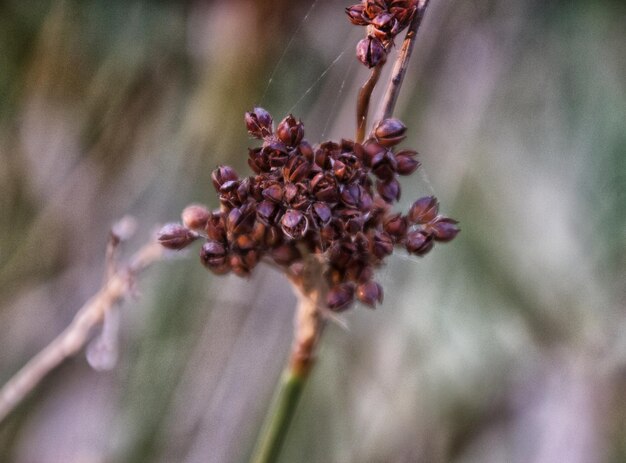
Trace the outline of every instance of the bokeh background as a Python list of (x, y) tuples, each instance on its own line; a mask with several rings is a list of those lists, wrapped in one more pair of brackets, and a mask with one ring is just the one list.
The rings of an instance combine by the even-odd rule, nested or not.
[[(386, 290), (385, 303), (374, 312), (358, 306), (344, 317), (347, 328), (334, 324), (326, 332), (316, 371), (307, 387), (281, 462), (444, 462), (581, 463), (626, 461), (626, 9), (623, 1), (433, 0), (421, 30), (397, 112), (411, 130), (405, 145), (420, 151), (423, 170), (403, 182), (403, 206), (422, 194), (437, 194), (444, 211), (461, 221), (463, 233), (421, 260), (396, 255), (380, 273)], [(304, 120), (309, 141), (353, 136), (355, 93), (368, 74), (355, 60), (353, 49), (363, 30), (350, 25), (342, 12), (350, 1), (151, 1), (93, 0), (39, 1), (0, 0), (0, 383), (5, 381), (68, 324), (80, 306), (101, 284), (109, 225), (128, 213), (138, 219), (138, 233), (124, 248), (127, 255), (147, 240), (157, 225), (176, 219), (183, 206), (193, 201), (217, 206), (209, 176), (216, 164), (230, 164), (244, 174), (249, 140), (242, 120), (243, 112), (260, 103), (280, 120), (289, 110)], [(294, 297), (285, 279), (270, 268), (258, 268), (251, 280), (214, 276), (202, 270), (194, 251), (152, 267), (138, 282), (139, 294), (123, 305), (117, 367), (108, 372), (95, 372), (81, 354), (57, 369), (0, 427), (0, 461), (21, 463), (246, 462), (290, 346)]]

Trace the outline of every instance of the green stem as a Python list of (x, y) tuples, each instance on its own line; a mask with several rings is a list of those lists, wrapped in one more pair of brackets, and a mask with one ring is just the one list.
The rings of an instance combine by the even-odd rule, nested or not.
[(324, 322), (318, 306), (318, 302), (322, 296), (318, 279), (323, 273), (317, 260), (309, 260), (308, 270), (303, 273), (303, 281), (292, 281), (300, 297), (295, 315), (294, 330), (294, 341), (288, 365), (285, 370), (279, 383), (275, 397), (269, 410), (253, 455), (251, 462), (256, 463), (272, 463), (277, 461), (304, 386), (314, 364), (316, 349), (319, 339), (324, 327)]
[(292, 368), (288, 368), (283, 374), (275, 397), (262, 429), (261, 436), (258, 442), (252, 457), (251, 462), (256, 463), (269, 463), (276, 462), (287, 434), (304, 386), (308, 377), (308, 371), (296, 371)]

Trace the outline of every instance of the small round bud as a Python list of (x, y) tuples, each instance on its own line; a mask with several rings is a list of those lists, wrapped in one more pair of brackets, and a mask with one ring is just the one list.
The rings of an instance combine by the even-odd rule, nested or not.
[(406, 138), (405, 132), (407, 128), (399, 119), (393, 118), (389, 118), (380, 121), (375, 127), (373, 132), (376, 139), (381, 145), (389, 147), (396, 145)]
[(218, 269), (224, 266), (227, 260), (227, 253), (225, 247), (218, 241), (209, 240), (203, 244), (200, 253), (202, 263), (210, 270)]
[(396, 25), (396, 20), (392, 14), (386, 13), (381, 13), (374, 18), (371, 22), (371, 25), (378, 30), (383, 34), (385, 34), (394, 28), (395, 23)]
[(281, 140), (286, 146), (294, 147), (298, 145), (304, 136), (304, 127), (301, 121), (297, 121), (291, 114), (283, 119), (278, 126), (276, 130), (276, 134), (279, 140)]
[(271, 185), (263, 190), (262, 191), (262, 196), (267, 200), (271, 201), (275, 203), (279, 203), (282, 201), (284, 190), (280, 184), (276, 183)]
[(234, 169), (229, 166), (220, 166), (214, 170), (211, 175), (212, 181), (215, 188), (219, 193), (223, 185), (229, 182), (233, 182), (237, 180), (238, 176)]
[(414, 224), (425, 224), (430, 222), (435, 219), (438, 213), (438, 204), (437, 200), (433, 195), (428, 197), (422, 197), (413, 203), (409, 210), (408, 217), (409, 221)]
[(407, 219), (400, 214), (395, 214), (390, 216), (384, 221), (383, 225), (384, 231), (397, 240), (401, 240), (406, 235), (407, 229)]
[(327, 295), (326, 301), (329, 309), (338, 312), (346, 310), (353, 301), (354, 297), (354, 287), (348, 283), (343, 283), (335, 286), (330, 289)]
[(420, 166), (420, 162), (414, 157), (418, 154), (415, 151), (405, 150), (396, 154), (397, 168), (397, 173), (401, 175), (410, 175)]
[(281, 219), (281, 227), (286, 236), (292, 239), (298, 239), (304, 236), (308, 229), (308, 221), (306, 217), (302, 212), (295, 210), (288, 210)]
[(256, 106), (253, 111), (245, 113), (245, 121), (248, 132), (250, 135), (256, 138), (261, 139), (271, 136), (273, 132), (273, 121), (271, 115), (264, 109)]
[(226, 231), (222, 213), (218, 211), (211, 214), (207, 222), (206, 231), (208, 238), (212, 240), (225, 242), (226, 238)]
[(165, 224), (158, 233), (157, 238), (160, 244), (168, 249), (179, 250), (184, 248), (193, 242), (194, 240), (198, 238), (198, 235), (192, 231), (181, 225), (176, 223)]
[(399, 200), (400, 198), (401, 191), (399, 182), (394, 178), (389, 181), (385, 182), (377, 181), (376, 186), (377, 190), (380, 195), (386, 202), (390, 204)]
[(432, 235), (428, 235), (421, 231), (414, 231), (409, 233), (408, 233), (405, 245), (408, 252), (420, 256), (425, 254), (431, 250), (434, 244)]
[(256, 215), (256, 209), (254, 205), (250, 203), (248, 203), (238, 208), (233, 208), (228, 215), (226, 221), (226, 229), (228, 233), (237, 235), (251, 232), (255, 223)]
[(345, 10), (348, 17), (352, 24), (360, 26), (366, 26), (368, 23), (364, 16), (364, 7), (361, 3), (350, 7)]
[(193, 204), (186, 207), (183, 211), (181, 215), (182, 221), (184, 226), (192, 230), (202, 230), (206, 228), (208, 221), (210, 217), (210, 213), (203, 205)]
[(385, 181), (391, 180), (395, 176), (397, 169), (397, 160), (391, 151), (387, 150), (382, 150), (372, 156), (371, 160), (372, 173), (379, 179)]
[(381, 260), (392, 253), (394, 245), (391, 237), (388, 233), (382, 232), (376, 232), (374, 235), (371, 243), (372, 253), (375, 257)]
[(383, 290), (381, 286), (377, 283), (373, 281), (368, 281), (357, 286), (356, 295), (357, 299), (363, 303), (369, 306), (374, 307), (376, 303), (382, 303), (383, 299)]
[(321, 225), (325, 225), (329, 223), (332, 217), (332, 212), (330, 208), (326, 203), (320, 202), (316, 202), (312, 204), (311, 210), (311, 214), (316, 222)]
[(377, 66), (380, 63), (386, 58), (386, 51), (384, 46), (380, 40), (372, 36), (368, 36), (358, 42), (356, 49), (357, 58), (362, 63), (370, 68)]
[(445, 242), (452, 241), (460, 231), (460, 229), (456, 220), (448, 218), (441, 218), (432, 224), (431, 228), (436, 241)]

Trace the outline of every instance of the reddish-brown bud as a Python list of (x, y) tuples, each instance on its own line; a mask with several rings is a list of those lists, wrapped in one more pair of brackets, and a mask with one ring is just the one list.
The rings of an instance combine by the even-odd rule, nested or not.
[(306, 217), (302, 212), (295, 210), (288, 210), (281, 219), (281, 227), (286, 236), (292, 239), (298, 239), (304, 236), (308, 229), (308, 221)]
[(397, 173), (401, 175), (410, 175), (420, 166), (420, 162), (414, 157), (418, 154), (415, 151), (405, 150), (396, 154), (397, 168)]
[(285, 178), (285, 181), (290, 182), (296, 183), (300, 181), (306, 177), (309, 173), (311, 169), (310, 165), (304, 158), (297, 156), (293, 156), (286, 165), (283, 169), (283, 174)]
[(249, 134), (255, 138), (262, 139), (272, 135), (273, 131), (273, 121), (271, 116), (265, 109), (256, 106), (253, 111), (245, 113), (245, 121), (247, 128)]
[(301, 156), (308, 161), (312, 163), (314, 162), (314, 152), (313, 148), (309, 143), (309, 142), (303, 139), (299, 143), (297, 149)]
[(272, 202), (273, 201), (264, 200), (257, 205), (257, 216), (261, 222), (268, 225), (272, 225), (275, 221), (279, 209), (276, 203)]
[(357, 299), (363, 303), (369, 306), (374, 307), (376, 303), (382, 303), (383, 299), (383, 290), (381, 286), (377, 283), (373, 281), (368, 281), (357, 286), (356, 295)]
[(384, 232), (376, 232), (373, 237), (371, 241), (372, 253), (375, 257), (382, 260), (385, 257), (391, 254), (394, 246), (393, 241), (390, 235)]
[(372, 172), (378, 179), (385, 181), (391, 180), (395, 175), (397, 168), (397, 161), (393, 154), (388, 150), (381, 150), (373, 156), (370, 161), (371, 162)]
[(343, 283), (332, 287), (327, 294), (327, 305), (329, 309), (338, 312), (342, 311), (348, 308), (353, 301), (354, 297), (354, 287), (348, 283)]
[(389, 147), (396, 145), (406, 138), (405, 131), (406, 133), (406, 127), (399, 119), (393, 118), (388, 118), (380, 121), (375, 127), (373, 132), (376, 139), (381, 145)]
[(368, 23), (367, 19), (365, 19), (364, 14), (364, 6), (361, 4), (357, 4), (350, 7), (345, 10), (352, 24), (360, 26), (366, 26)]
[(340, 198), (344, 205), (351, 208), (358, 208), (361, 202), (361, 197), (363, 188), (359, 185), (355, 183), (349, 185), (343, 186), (341, 189)]
[(331, 173), (320, 172), (314, 176), (310, 183), (313, 195), (320, 201), (331, 203), (338, 200), (338, 190), (336, 181)]
[(219, 193), (221, 188), (225, 183), (231, 181), (237, 181), (238, 177), (237, 173), (231, 167), (227, 166), (220, 166), (214, 170), (211, 175), (212, 181), (215, 188)]
[(380, 31), (386, 33), (392, 30), (396, 22), (394, 16), (388, 13), (381, 13), (371, 20), (371, 25)]
[(387, 182), (376, 181), (376, 186), (377, 190), (380, 195), (386, 202), (390, 204), (399, 200), (400, 198), (401, 191), (399, 182), (394, 178)]
[(400, 214), (394, 214), (385, 219), (383, 225), (384, 231), (397, 240), (403, 239), (406, 234), (407, 230), (407, 219)]
[(412, 254), (419, 255), (424, 255), (432, 249), (434, 243), (432, 235), (428, 235), (421, 231), (414, 231), (407, 234), (407, 238), (405, 243), (407, 251)]
[(266, 199), (276, 203), (278, 203), (282, 200), (284, 191), (280, 184), (275, 183), (266, 188), (262, 192), (262, 196)]
[(380, 40), (372, 36), (368, 36), (358, 42), (356, 49), (357, 58), (365, 65), (371, 68), (376, 66), (386, 58), (386, 51), (384, 46)]
[(304, 127), (301, 121), (298, 121), (290, 114), (280, 122), (276, 130), (276, 135), (286, 146), (294, 147), (298, 145), (304, 136)]
[(226, 231), (222, 213), (220, 212), (213, 212), (210, 216), (207, 223), (206, 231), (208, 238), (212, 240), (226, 242)]
[(329, 223), (332, 217), (332, 212), (330, 208), (326, 203), (320, 202), (314, 202), (311, 207), (311, 215), (316, 223), (320, 225), (325, 225)]
[(168, 249), (179, 250), (184, 248), (193, 242), (198, 236), (196, 233), (179, 224), (171, 223), (162, 227), (157, 236), (159, 243)]
[(182, 221), (184, 226), (192, 230), (203, 230), (205, 229), (211, 214), (203, 205), (193, 204), (186, 207), (183, 211), (181, 215)]
[(227, 253), (225, 247), (219, 242), (210, 240), (203, 244), (200, 254), (201, 260), (202, 262), (208, 269), (213, 270), (222, 268), (227, 262)]
[(249, 203), (237, 208), (233, 208), (228, 215), (226, 222), (226, 229), (229, 234), (231, 233), (237, 235), (244, 233), (248, 233), (252, 230), (256, 216), (256, 209), (253, 204)]
[(448, 242), (455, 238), (460, 231), (460, 229), (456, 220), (448, 218), (440, 218), (433, 223), (430, 227), (433, 233), (435, 240), (443, 242)]
[(363, 230), (363, 226), (365, 221), (363, 216), (359, 212), (351, 217), (347, 220), (345, 225), (345, 229), (349, 234), (353, 235)]
[(364, 3), (364, 11), (365, 15), (369, 18), (373, 18), (384, 11), (385, 7), (386, 7), (385, 2), (381, 2), (380, 0), (366, 0)]
[(433, 195), (428, 197), (422, 197), (413, 203), (409, 210), (408, 219), (411, 223), (418, 224), (425, 224), (434, 220), (438, 213), (438, 204), (437, 200)]

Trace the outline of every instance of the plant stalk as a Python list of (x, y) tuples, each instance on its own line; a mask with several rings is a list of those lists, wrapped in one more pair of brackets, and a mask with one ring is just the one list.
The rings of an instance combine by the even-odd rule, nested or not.
[[(323, 300), (319, 284), (313, 283), (324, 273), (313, 264), (306, 277), (292, 283), (301, 292), (296, 317), (294, 342), (289, 363), (283, 374), (251, 459), (251, 463), (272, 463), (277, 462), (304, 387), (314, 363), (314, 358), (318, 342), (324, 327), (324, 322), (319, 309), (318, 301)], [(417, 10), (408, 30), (393, 69), (392, 74), (380, 107), (379, 120), (392, 117), (414, 44), (416, 35), (430, 0), (419, 0)], [(372, 93), (380, 77), (384, 62), (380, 62), (373, 70), (368, 80), (360, 89), (357, 101), (357, 128), (356, 141), (360, 143), (365, 139), (368, 111)]]
[(410, 24), (392, 71), (391, 77), (381, 103), (378, 120), (382, 120), (392, 117), (395, 107), (414, 46), (417, 33), (430, 0), (419, 0), (417, 11)]
[(295, 322), (295, 330), (294, 341), (288, 366), (282, 376), (275, 396), (269, 410), (251, 459), (251, 463), (272, 463), (277, 461), (294, 415), (303, 389), (313, 365), (316, 348), (324, 326), (324, 322), (317, 303), (321, 295), (317, 289), (307, 292), (302, 287), (297, 286), (301, 291)]
[(379, 79), (385, 61), (383, 61), (373, 68), (369, 78), (359, 90), (357, 101), (357, 122), (356, 143), (362, 143), (365, 138), (367, 123), (367, 119), (371, 97), (373, 91)]
[(289, 368), (283, 374), (275, 397), (272, 404), (266, 421), (263, 426), (261, 437), (253, 454), (252, 463), (268, 463), (277, 461), (302, 392), (308, 376), (308, 372), (299, 372)]

